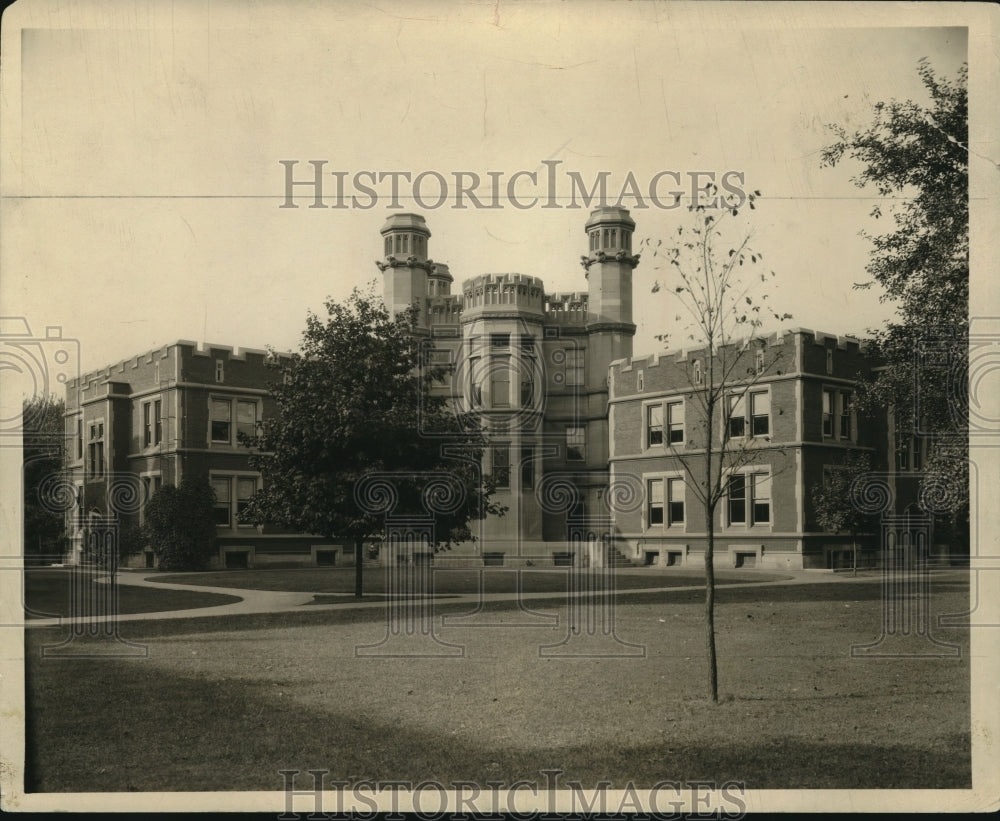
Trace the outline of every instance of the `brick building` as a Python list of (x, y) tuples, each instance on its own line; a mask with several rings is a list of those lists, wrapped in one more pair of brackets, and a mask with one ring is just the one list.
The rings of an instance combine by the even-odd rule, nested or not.
[[(884, 466), (885, 420), (859, 418), (850, 403), (858, 375), (871, 372), (860, 341), (798, 329), (756, 340), (741, 350), (731, 349), (733, 373), (750, 375), (735, 382), (717, 413), (712, 438), (717, 451), (727, 438), (727, 451), (739, 453), (714, 519), (717, 566), (795, 569), (841, 565), (851, 548), (850, 536), (825, 533), (816, 525), (810, 490), (823, 481), (825, 471), (842, 466), (849, 452), (868, 452), (874, 466)], [(699, 482), (703, 474), (706, 431), (700, 395), (708, 370), (703, 349), (629, 358), (610, 366), (610, 468), (612, 475), (625, 474), (639, 479), (646, 499), (642, 508), (615, 517), (623, 553), (634, 562), (665, 565), (702, 564), (706, 541), (705, 506), (694, 492), (682, 461), (687, 462)]]
[[(478, 540), (433, 557), (436, 563), (528, 565), (571, 562), (682, 565), (701, 560), (705, 542), (703, 515), (678, 454), (695, 466), (706, 435), (697, 413), (696, 393), (707, 371), (703, 352), (695, 350), (633, 357), (632, 277), (640, 256), (631, 252), (635, 223), (625, 208), (594, 209), (585, 224), (582, 263), (586, 291), (547, 294), (541, 278), (515, 273), (486, 273), (466, 279), (454, 294), (452, 271), (429, 257), (431, 230), (417, 214), (393, 214), (380, 229), (384, 301), (391, 313), (418, 307), (418, 332), (432, 361), (451, 365), (449, 378), (436, 387), (461, 412), (473, 412), (486, 423), (490, 441), (481, 469), (494, 477), (506, 514), (474, 523)], [(240, 525), (236, 515), (261, 482), (236, 439), (272, 411), (264, 352), (179, 342), (67, 383), (67, 431), (73, 442), (69, 465), (79, 501), (70, 525), (75, 554), (79, 555), (84, 517), (106, 513), (115, 491), (141, 483), (141, 498), (191, 472), (209, 477), (216, 492), (220, 566), (333, 563), (352, 548), (308, 536)], [(908, 455), (892, 458), (895, 436), (886, 419), (861, 420), (850, 405), (856, 379), (871, 368), (860, 341), (799, 329), (754, 341), (741, 352), (737, 371), (753, 375), (727, 402), (711, 435), (753, 455), (732, 476), (716, 522), (717, 565), (797, 568), (842, 566), (851, 538), (819, 530), (810, 501), (811, 490), (851, 452), (869, 453), (874, 467), (900, 477), (919, 469), (921, 442), (902, 444)], [(570, 545), (572, 529), (581, 523), (607, 527), (611, 545), (597, 549)], [(637, 504), (614, 509), (615, 486), (631, 482)], [(140, 501), (124, 514), (141, 518)]]
[[(266, 352), (215, 346), (201, 348), (193, 342), (180, 341), (67, 382), (66, 422), (69, 477), (75, 487), (76, 505), (68, 518), (71, 563), (80, 560), (85, 526), (91, 517), (115, 513), (124, 521), (141, 521), (144, 503), (162, 484), (178, 484), (186, 474), (207, 475), (217, 496), (215, 513), (218, 535), (217, 566), (227, 567), (281, 563), (330, 563), (339, 547), (317, 538), (239, 524), (236, 514), (259, 487), (261, 476), (250, 467), (248, 451), (238, 443), (239, 432), (249, 433), (274, 406), (266, 385), (275, 375), (265, 367)], [(130, 558), (128, 563), (153, 567), (154, 556), (148, 551)]]

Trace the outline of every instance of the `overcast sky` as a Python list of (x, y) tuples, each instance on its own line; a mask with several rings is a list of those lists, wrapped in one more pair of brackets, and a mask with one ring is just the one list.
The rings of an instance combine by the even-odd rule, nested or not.
[[(773, 307), (795, 316), (790, 325), (855, 335), (886, 320), (891, 310), (874, 291), (858, 292), (870, 246), (858, 236), (874, 200), (850, 185), (851, 166), (821, 169), (820, 150), (831, 141), (828, 122), (861, 128), (878, 100), (925, 97), (915, 69), (921, 56), (950, 78), (968, 58), (967, 29), (940, 24), (958, 18), (929, 5), (903, 13), (899, 7), (618, 3), (152, 3), (37, 4), (19, 10), (20, 39), (5, 28), (4, 118), (1, 308), (4, 315), (26, 316), (36, 334), (52, 324), (79, 341), (86, 371), (182, 338), (249, 347), (296, 348), (307, 312), (379, 277), (380, 227), (391, 210), (385, 197), (372, 208), (310, 209), (304, 192), (298, 209), (283, 209), (284, 160), (298, 160), (297, 175), (309, 176), (309, 160), (327, 160), (326, 171), (383, 171), (473, 173), (544, 171), (543, 160), (558, 160), (559, 195), (569, 194), (568, 170), (590, 183), (605, 170), (614, 196), (630, 171), (643, 189), (656, 172), (738, 171), (765, 196), (754, 213), (755, 244), (777, 273)], [(587, 289), (579, 259), (586, 250), (585, 208), (426, 208), (404, 201), (405, 208), (423, 213), (432, 232), (430, 256), (449, 265), (456, 281), (487, 272), (518, 272), (542, 277), (549, 292)], [(653, 350), (674, 312), (663, 292), (653, 296), (654, 260), (645, 258), (635, 273), (637, 354)], [(668, 237), (686, 213), (626, 202), (641, 237)]]

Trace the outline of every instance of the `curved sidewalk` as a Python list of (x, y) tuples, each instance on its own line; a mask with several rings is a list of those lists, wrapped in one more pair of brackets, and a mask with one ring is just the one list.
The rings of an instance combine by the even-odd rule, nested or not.
[[(308, 608), (308, 612), (331, 610), (385, 608), (387, 601), (382, 594), (370, 594), (368, 600), (358, 601), (349, 593), (265, 591), (252, 589), (205, 586), (155, 581), (143, 574), (126, 571), (118, 573), (118, 584), (123, 585), (219, 594), (241, 598), (238, 602), (195, 608), (153, 612), (120, 614), (115, 617), (87, 617), (85, 621), (93, 625), (113, 619), (120, 622), (129, 621), (158, 620), (289, 612)], [(760, 588), (817, 583), (858, 582), (874, 583), (882, 581), (882, 574), (852, 576), (825, 571), (807, 570), (803, 571), (780, 571), (785, 578), (764, 581), (731, 583), (718, 586), (728, 588)], [(502, 601), (551, 600), (587, 594), (583, 592), (556, 591), (539, 592), (465, 593), (441, 594), (433, 599), (438, 602), (475, 604)], [(621, 597), (636, 594), (701, 591), (705, 587), (700, 582), (689, 585), (616, 589), (616, 596)], [(70, 617), (25, 620), (24, 627), (46, 627), (61, 626), (71, 623)], [(313, 604), (315, 596), (342, 596), (345, 600)], [(624, 572), (649, 572), (642, 569), (625, 569)]]

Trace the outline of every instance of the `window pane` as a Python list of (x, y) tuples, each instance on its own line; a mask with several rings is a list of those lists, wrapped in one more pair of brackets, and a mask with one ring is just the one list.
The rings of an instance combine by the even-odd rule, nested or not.
[[(237, 518), (239, 519), (246, 509), (249, 501), (256, 491), (256, 478), (244, 478), (242, 477), (237, 479)], [(251, 524), (238, 521), (238, 526), (252, 526)]]
[(745, 434), (745, 399), (743, 395), (729, 397), (729, 433), (730, 437), (743, 437)]
[(683, 442), (684, 436), (684, 406), (682, 402), (668, 404), (667, 409), (668, 413), (669, 439), (671, 444)]
[(762, 415), (766, 415), (770, 413), (770, 398), (768, 392), (760, 392), (751, 394), (751, 414), (755, 416)]
[(566, 428), (567, 460), (574, 461), (585, 461), (585, 432), (583, 428)]
[(227, 526), (230, 524), (231, 480), (227, 478), (223, 479), (212, 479), (211, 484), (216, 496), (216, 501), (214, 509), (215, 521), (216, 525)]
[(682, 479), (670, 479), (667, 486), (668, 494), (669, 518), (670, 524), (684, 522), (684, 487)]
[(492, 403), (493, 407), (510, 407), (510, 376), (509, 367), (505, 358), (501, 358), (493, 362), (493, 366), (491, 370), (491, 387)]
[(503, 445), (492, 447), (492, 461), (493, 477), (497, 488), (507, 489), (510, 485), (510, 470), (509, 445)]
[(254, 436), (256, 432), (256, 427), (257, 407), (256, 402), (238, 401), (237, 406), (237, 432), (246, 434), (248, 436)]
[(524, 378), (521, 382), (521, 408), (529, 408), (533, 406), (534, 400), (533, 381), (529, 378)]
[(663, 438), (663, 431), (662, 427), (663, 417), (663, 410), (662, 405), (652, 405), (647, 407), (647, 445), (650, 446), (662, 444)]
[(746, 508), (745, 504), (746, 498), (745, 476), (737, 474), (730, 477), (728, 486), (729, 504), (729, 519), (731, 523), (745, 523), (746, 519)]
[(662, 479), (656, 479), (648, 481), (648, 519), (650, 525), (659, 524), (663, 524), (663, 495), (664, 491)]
[(213, 400), (211, 407), (211, 435), (212, 441), (221, 442), (229, 442), (231, 439), (231, 403), (227, 400)]

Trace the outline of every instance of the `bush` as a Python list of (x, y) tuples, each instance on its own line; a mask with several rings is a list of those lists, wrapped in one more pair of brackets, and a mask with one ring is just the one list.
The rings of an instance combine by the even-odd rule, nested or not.
[(186, 477), (179, 486), (165, 485), (157, 491), (145, 509), (145, 534), (156, 556), (160, 568), (166, 570), (205, 570), (216, 549), (216, 528), (213, 516), (215, 493), (206, 477)]

